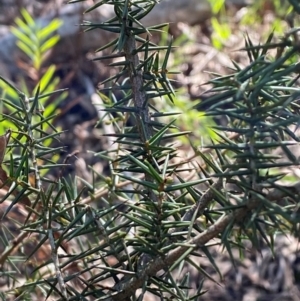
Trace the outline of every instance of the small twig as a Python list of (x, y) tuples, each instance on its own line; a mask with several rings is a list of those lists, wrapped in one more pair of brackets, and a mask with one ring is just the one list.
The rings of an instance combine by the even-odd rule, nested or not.
[(0, 267), (6, 262), (7, 258), (17, 250), (24, 241), (24, 240), (29, 234), (26, 232), (21, 232), (15, 239), (11, 240), (9, 245), (6, 249), (0, 256)]
[(129, 64), (129, 76), (131, 84), (132, 90), (132, 94), (134, 105), (136, 109), (136, 115), (135, 113), (137, 127), (139, 132), (140, 137), (143, 143), (149, 140), (152, 135), (152, 128), (149, 122), (150, 122), (149, 106), (147, 104), (147, 98), (145, 89), (143, 88), (144, 84), (143, 74), (141, 70), (137, 70), (140, 63), (138, 55), (136, 52), (136, 42), (135, 38), (132, 33), (129, 32), (124, 45), (124, 49), (126, 60)]
[[(181, 220), (184, 221), (188, 221), (192, 220), (193, 216), (197, 210), (196, 217), (196, 218), (202, 215), (204, 211), (208, 206), (209, 204), (213, 199), (215, 195), (215, 191), (220, 191), (223, 187), (223, 178), (220, 177), (217, 181), (217, 182), (210, 186), (208, 190), (206, 191), (196, 203), (196, 204), (191, 207), (184, 215)], [(176, 229), (176, 231), (181, 231), (177, 229)]]
[(114, 255), (122, 266), (123, 269), (126, 270), (126, 266), (124, 262), (122, 261), (121, 256), (121, 255), (117, 250), (115, 246), (114, 242), (111, 241), (111, 239), (107, 233), (107, 232), (104, 225), (103, 225), (100, 217), (94, 211), (89, 205), (88, 208), (88, 209), (92, 215), (94, 221), (96, 225), (99, 230), (105, 241), (110, 247)]
[[(93, 194), (94, 195), (85, 198), (80, 201), (80, 204), (88, 204), (94, 201), (98, 201), (99, 200), (103, 197), (107, 195), (110, 191), (110, 189), (108, 188), (102, 188), (98, 190)], [(132, 181), (128, 180), (117, 184), (113, 187), (117, 188), (115, 189), (119, 188), (132, 184)], [(136, 178), (140, 179), (143, 179), (145, 175), (141, 175)]]
[[(77, 155), (80, 153), (79, 150), (74, 150), (74, 151), (67, 155), (63, 161), (63, 164), (66, 165), (67, 165), (69, 160), (71, 160), (69, 159), (73, 157), (77, 158)], [(57, 177), (62, 178), (65, 166), (64, 168), (64, 166), (60, 168), (59, 175), (59, 176)]]
[[(26, 110), (25, 117), (27, 124), (27, 129), (28, 135), (31, 140), (29, 144), (29, 150), (32, 161), (35, 177), (35, 188), (37, 188), (39, 194), (43, 193), (43, 189), (37, 159), (35, 142), (34, 133), (32, 129), (33, 117), (37, 108), (31, 108), (28, 97), (24, 94), (20, 94), (21, 98), (24, 103)], [(49, 204), (48, 213), (48, 219), (49, 223), (48, 228), (48, 237), (51, 249), (51, 256), (55, 267), (56, 275), (61, 292), (66, 301), (67, 299), (68, 301), (66, 287), (63, 278), (62, 274), (59, 268), (59, 262), (57, 253), (57, 249), (55, 245), (53, 234), (53, 230), (51, 228), (51, 204)], [(66, 161), (69, 157), (67, 155)], [(71, 154), (71, 156), (75, 154)]]
[(40, 192), (42, 188), (42, 184), (37, 159), (36, 153), (35, 142), (34, 134), (32, 129), (33, 117), (35, 113), (35, 107), (33, 111), (30, 105), (29, 99), (26, 95), (22, 93), (20, 96), (25, 105), (26, 109), (25, 117), (26, 121), (28, 135), (31, 140), (28, 147), (32, 161), (33, 169), (34, 169), (35, 181), (35, 188), (37, 188), (39, 192)]
[(67, 300), (68, 300), (66, 287), (65, 282), (64, 282), (62, 273), (60, 270), (59, 265), (59, 261), (57, 252), (57, 248), (55, 246), (54, 238), (52, 229), (48, 229), (48, 235), (49, 241), (51, 248), (51, 256), (55, 269), (56, 273), (56, 277), (58, 281), (59, 287), (62, 294), (66, 301)]

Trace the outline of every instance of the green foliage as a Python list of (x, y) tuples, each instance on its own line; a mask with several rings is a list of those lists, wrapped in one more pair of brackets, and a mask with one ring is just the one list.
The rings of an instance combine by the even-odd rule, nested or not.
[[(280, 46), (272, 42), (273, 36), (272, 34), (262, 46), (254, 46), (247, 36), (245, 50), (248, 54), (250, 65), (242, 69), (238, 64), (234, 64), (233, 73), (229, 76), (216, 78), (211, 81), (214, 87), (212, 91), (218, 93), (198, 105), (199, 110), (203, 106), (211, 108), (205, 113), (210, 116), (219, 116), (224, 115), (224, 106), (228, 107), (225, 113), (228, 120), (227, 126), (214, 126), (216, 132), (219, 136), (219, 142), (208, 147), (214, 150), (221, 160), (217, 165), (210, 163), (214, 176), (223, 178), (235, 184), (240, 193), (234, 192), (235, 196), (228, 192), (229, 200), (233, 198), (237, 205), (253, 202), (249, 198), (254, 198), (258, 207), (254, 214), (244, 226), (243, 230), (253, 244), (257, 245), (260, 234), (267, 243), (273, 240), (272, 236), (281, 231), (292, 231), (291, 225), (299, 223), (299, 218), (292, 214), (296, 208), (288, 202), (285, 207), (277, 205), (271, 195), (276, 199), (276, 194), (281, 195), (285, 189), (276, 182), (284, 177), (279, 168), (293, 166), (298, 163), (298, 158), (290, 151), (289, 146), (299, 142), (299, 138), (292, 129), (298, 129), (299, 113), (294, 108), (298, 106), (299, 89), (294, 86), (297, 80), (298, 63), (291, 63), (295, 57), (299, 57), (297, 44), (290, 44), (289, 37), (284, 40)], [(266, 55), (268, 51), (279, 46), (281, 55), (274, 60), (268, 59)], [(223, 235), (223, 241), (229, 240), (234, 225), (229, 225)], [(285, 160), (273, 154), (275, 149), (281, 149), (284, 155)], [(231, 140), (223, 133), (228, 132), (235, 133), (235, 140)], [(295, 201), (291, 201), (297, 206), (297, 197), (287, 194)], [(229, 202), (227, 206), (233, 208), (233, 203)], [(220, 149), (224, 153), (220, 156)], [(219, 170), (221, 164), (223, 172)], [(274, 192), (268, 194), (268, 190)], [(252, 229), (251, 233), (246, 229)], [(225, 205), (223, 210), (227, 210)]]
[(44, 61), (48, 51), (52, 49), (58, 42), (60, 38), (58, 34), (54, 34), (57, 30), (62, 25), (62, 21), (58, 19), (53, 19), (48, 25), (43, 28), (36, 23), (35, 21), (25, 9), (21, 9), (21, 14), (24, 20), (18, 17), (15, 21), (16, 24), (19, 28), (14, 27), (11, 29), (13, 34), (18, 38), (17, 45), (30, 59), (35, 70), (40, 70), (43, 62)]
[[(179, 129), (183, 131), (190, 132), (189, 136), (181, 136), (177, 139), (182, 142), (183, 145), (187, 145), (191, 143), (195, 146), (202, 146), (208, 144), (211, 140), (215, 141), (218, 137), (213, 129), (214, 126), (216, 125), (212, 117), (204, 115), (205, 113), (202, 114), (197, 111), (193, 109), (193, 105), (185, 94), (183, 90), (178, 90), (174, 99), (174, 103), (170, 103), (164, 98), (159, 99), (156, 103), (156, 107), (159, 108), (161, 107), (165, 112), (169, 112), (169, 114), (179, 114), (176, 118), (176, 122), (177, 128), (171, 129), (171, 132), (175, 132)], [(167, 116), (163, 118), (163, 122), (169, 122), (171, 117)]]
[[(108, 162), (108, 175), (103, 175), (93, 171), (94, 181), (85, 185), (90, 189), (88, 195), (78, 188), (77, 178), (64, 178), (61, 171), (68, 159), (77, 154), (69, 154), (62, 165), (54, 163), (51, 158), (58, 151), (47, 144), (48, 139), (58, 139), (59, 133), (51, 123), (53, 116), (42, 109), (42, 96), (38, 87), (30, 98), (7, 81), (2, 79), (18, 97), (18, 102), (5, 98), (4, 103), (11, 107), (10, 113), (2, 117), (13, 125), (12, 142), (7, 146), (10, 157), (6, 162), (6, 174), (1, 167), (0, 176), (5, 193), (0, 202), (7, 205), (2, 217), (4, 224), (0, 238), (7, 249), (0, 254), (0, 276), (10, 280), (6, 295), (25, 300), (32, 298), (64, 300), (143, 300), (146, 296), (163, 300), (196, 300), (203, 294), (202, 283), (191, 289), (191, 275), (183, 269), (194, 267), (202, 275), (214, 281), (195, 259), (199, 260), (205, 254), (213, 269), (221, 274), (211, 252), (212, 241), (227, 250), (233, 262), (233, 248), (239, 248), (243, 252), (243, 240), (248, 239), (257, 249), (264, 240), (272, 249), (275, 236), (279, 233), (294, 233), (300, 221), (298, 212), (299, 184), (287, 188), (279, 181), (284, 176), (280, 171), (281, 166), (298, 166), (299, 160), (288, 147), (300, 141), (293, 129), (299, 126), (298, 83), (299, 41), (294, 28), (279, 43), (273, 42), (273, 34), (263, 45), (255, 46), (247, 36), (245, 49), (250, 61), (248, 66), (243, 67), (234, 62), (232, 74), (211, 79), (213, 95), (198, 105), (197, 109), (208, 108), (201, 116), (226, 116), (227, 126), (214, 125), (214, 138), (205, 149), (194, 149), (198, 161), (178, 162), (179, 153), (174, 138), (184, 137), (190, 133), (177, 125), (177, 111), (159, 111), (156, 99), (166, 99), (172, 107), (177, 100), (171, 84), (168, 62), (173, 48), (171, 39), (166, 40), (166, 45), (157, 45), (150, 39), (151, 33), (163, 29), (166, 23), (145, 28), (142, 23), (143, 18), (158, 2), (152, 1), (105, 0), (94, 4), (86, 13), (107, 4), (113, 6), (116, 16), (102, 23), (82, 22), (86, 30), (104, 30), (118, 34), (114, 40), (98, 49), (112, 52), (95, 60), (119, 59), (111, 64), (117, 70), (112, 77), (104, 81), (109, 97), (103, 97), (106, 105), (104, 118), (98, 122), (99, 127), (103, 121), (112, 124), (113, 131), (105, 135), (114, 142), (112, 147), (94, 155)], [(59, 168), (59, 176), (51, 180), (42, 174), (41, 170)], [(0, 141), (0, 154), (4, 154), (10, 131)], [(279, 147), (286, 156), (284, 162), (272, 152)], [(22, 248), (14, 250), (20, 243), (20, 235), (27, 239), (36, 239), (35, 243), (24, 240)], [(21, 273), (26, 276), (21, 286), (13, 278)], [(17, 219), (22, 225), (21, 230), (14, 216), (23, 212)], [(278, 49), (276, 58), (268, 51)], [(24, 18), (31, 24), (31, 20), (25, 13)], [(24, 261), (21, 265), (15, 261), (20, 258)], [(8, 219), (15, 227), (5, 223)]]
[(227, 41), (231, 34), (231, 31), (229, 25), (226, 23), (220, 23), (217, 18), (214, 17), (211, 19), (213, 31), (212, 38), (212, 42), (214, 47), (219, 50), (223, 47), (225, 42)]
[[(56, 45), (59, 40), (59, 36), (55, 33), (62, 23), (59, 19), (54, 19), (46, 26), (42, 28), (37, 24), (26, 10), (22, 8), (21, 13), (24, 20), (20, 18), (16, 18), (15, 23), (20, 27), (12, 27), (11, 31), (16, 36), (17, 40), (16, 44), (20, 49), (23, 52), (29, 57), (30, 61), (25, 63), (29, 69), (31, 69), (33, 79), (37, 82), (32, 91), (29, 91), (25, 84), (22, 85), (22, 90), (28, 94), (35, 94), (39, 88), (39, 93), (44, 95), (43, 96), (40, 101), (40, 107), (37, 109), (44, 111), (46, 117), (54, 113), (58, 113), (56, 105), (66, 97), (66, 93), (62, 94), (44, 108), (51, 94), (55, 89), (60, 79), (54, 76), (56, 68), (53, 64), (43, 72), (42, 66), (45, 61), (50, 50)], [(19, 97), (15, 90), (4, 82), (1, 82), (0, 86), (2, 90), (3, 97), (7, 97), (14, 100), (15, 104), (19, 102)], [(2, 123), (2, 126), (8, 128), (13, 126), (12, 124), (6, 123), (8, 124)]]
[[(282, 22), (291, 12), (293, 8), (289, 3), (288, 1), (274, 0), (272, 2), (274, 13), (275, 18), (274, 18), (272, 26), (270, 30), (279, 35), (283, 35), (287, 28), (286, 23)], [(261, 0), (256, 0), (248, 9), (246, 14), (241, 18), (241, 24), (248, 26), (260, 26), (264, 22), (263, 18), (264, 14), (269, 13), (268, 11), (264, 11), (265, 1)], [(267, 37), (271, 32), (264, 32), (264, 38), (268, 38)]]
[[(44, 169), (54, 169), (59, 168), (59, 165), (50, 159), (62, 148), (52, 148), (47, 145), (48, 139), (57, 139), (60, 133), (51, 125), (51, 121), (55, 115), (45, 116), (43, 111), (38, 109), (41, 105), (40, 100), (43, 96), (39, 95), (39, 88), (33, 97), (29, 97), (15, 87), (3, 78), (0, 78), (19, 96), (19, 106), (6, 98), (2, 101), (11, 107), (10, 114), (3, 114), (3, 124), (8, 122), (14, 126), (11, 136), (12, 143), (7, 146), (10, 157), (5, 163), (1, 168), (1, 176), (2, 190), (7, 192), (1, 196), (2, 209), (8, 207), (5, 211), (1, 213), (2, 224), (0, 229), (1, 235), (0, 247), (1, 251), (0, 263), (2, 268), (0, 274), (2, 279), (7, 279), (10, 283), (14, 278), (16, 273), (20, 273), (18, 269), (28, 272), (27, 267), (31, 265), (30, 261), (23, 265), (22, 262), (26, 262), (28, 256), (36, 252), (40, 246), (32, 248), (26, 234), (25, 237), (18, 229), (21, 222), (25, 231), (30, 231), (33, 241), (35, 237), (38, 241), (41, 234), (41, 242), (45, 241), (40, 229), (47, 219), (48, 214), (47, 210), (52, 210), (52, 206), (49, 203), (49, 195), (44, 190), (51, 181), (42, 175)], [(17, 256), (13, 255), (14, 245), (10, 242), (19, 235), (24, 238), (25, 254)], [(25, 289), (26, 286), (18, 291), (20, 293), (29, 296), (30, 292)], [(26, 215), (21, 207), (25, 205), (30, 209)], [(6, 148), (5, 145), (1, 144), (1, 152), (5, 152)], [(13, 292), (7, 291), (6, 297), (10, 296)], [(35, 275), (37, 281), (42, 275)], [(52, 130), (47, 132), (43, 128), (48, 128)], [(57, 186), (55, 180), (52, 184)], [(6, 245), (6, 252), (3, 251)], [(18, 261), (22, 263), (20, 267)], [(25, 280), (30, 282), (30, 278)]]
[(209, 2), (211, 5), (212, 12), (213, 14), (217, 14), (221, 11), (224, 10), (225, 0), (209, 0)]
[(218, 18), (215, 16), (219, 15), (224, 16), (225, 14), (225, 0), (209, 0), (209, 4), (210, 3), (213, 16), (211, 19), (211, 23), (213, 31), (211, 38), (212, 39), (212, 43), (215, 48), (219, 50), (222, 49), (222, 48), (230, 36), (231, 34), (231, 30), (228, 21), (224, 20), (224, 18)]
[[(16, 43), (20, 50), (26, 54), (29, 58), (29, 62), (24, 62), (32, 74), (31, 75), (36, 83), (33, 90), (26, 86), (23, 79), (21, 79), (22, 89), (27, 95), (32, 94), (38, 94), (39, 100), (36, 109), (42, 113), (44, 117), (50, 120), (59, 113), (57, 106), (67, 96), (67, 92), (61, 93), (49, 102), (49, 99), (59, 82), (59, 78), (54, 76), (56, 68), (53, 64), (45, 70), (42, 67), (49, 53), (59, 40), (59, 36), (55, 33), (62, 23), (59, 19), (54, 19), (46, 26), (41, 28), (25, 9), (21, 9), (21, 14), (24, 20), (20, 18), (16, 18), (15, 23), (20, 27), (12, 27), (11, 31), (18, 38)], [(0, 86), (2, 93), (1, 112), (3, 116), (7, 116), (16, 114), (18, 110), (22, 105), (18, 92), (9, 84), (5, 81), (1, 81)], [(0, 124), (0, 131), (3, 132), (9, 129), (17, 131), (19, 128), (8, 118), (4, 118)], [(45, 123), (42, 130), (46, 132), (50, 130), (50, 123)], [(32, 115), (33, 122), (37, 124), (40, 120), (40, 116)], [(45, 146), (49, 146), (53, 141), (52, 137), (44, 142)]]
[[(216, 139), (216, 136), (211, 127), (215, 124), (212, 118), (204, 115), (200, 116), (198, 111), (192, 109), (193, 105), (188, 98), (186, 89), (182, 88), (177, 90), (172, 102), (169, 102), (166, 97), (160, 97), (155, 100), (155, 106), (158, 110), (171, 113), (178, 113), (177, 120), (177, 124), (180, 130), (192, 132), (190, 136), (182, 136), (177, 138), (185, 145), (189, 144), (190, 140), (194, 144), (199, 146), (207, 143), (208, 141)], [(174, 69), (185, 63), (185, 56), (182, 50), (182, 46), (186, 47), (193, 44), (194, 42), (190, 36), (184, 33), (183, 33), (171, 42), (174, 47), (172, 53), (172, 57), (169, 69)], [(162, 32), (160, 38), (159, 46), (165, 45), (168, 41), (169, 35), (168, 31), (170, 26), (166, 26)], [(166, 122), (171, 122), (172, 116), (167, 116), (161, 121)], [(171, 73), (173, 74), (169, 74), (170, 81), (174, 80), (176, 82), (175, 76), (176, 72)], [(171, 131), (175, 131), (178, 129), (171, 129)]]

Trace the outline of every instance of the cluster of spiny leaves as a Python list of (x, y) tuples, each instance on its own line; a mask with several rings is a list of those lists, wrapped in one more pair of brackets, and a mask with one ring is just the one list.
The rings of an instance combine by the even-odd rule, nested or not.
[[(106, 30), (117, 34), (117, 38), (97, 50), (110, 50), (112, 54), (97, 59), (119, 59), (111, 64), (120, 71), (102, 84), (111, 83), (107, 89), (112, 103), (105, 110), (106, 116), (114, 126), (114, 132), (109, 135), (115, 142), (111, 148), (95, 155), (109, 162), (110, 174), (106, 177), (93, 173), (102, 180), (87, 184), (93, 193), (83, 198), (83, 191), (78, 191), (76, 179), (65, 179), (61, 172), (58, 178), (51, 180), (40, 174), (44, 168), (64, 168), (51, 161), (51, 155), (58, 151), (43, 143), (50, 138), (57, 138), (59, 134), (50, 123), (53, 116), (44, 116), (40, 104), (42, 97), (38, 89), (33, 97), (28, 97), (11, 85), (21, 98), (18, 106), (7, 101), (14, 113), (4, 117), (16, 126), (9, 150), (19, 149), (3, 167), (0, 178), (7, 193), (2, 201), (9, 201), (8, 208), (2, 218), (14, 217), (16, 206), (23, 206), (22, 212), (26, 212), (19, 235), (9, 229), (2, 237), (10, 253), (3, 252), (0, 258), (1, 272), (8, 280), (6, 295), (18, 296), (24, 300), (31, 298), (33, 293), (40, 298), (52, 297), (61, 300), (142, 300), (147, 292), (156, 295), (161, 299), (193, 300), (202, 294), (200, 283), (191, 291), (191, 274), (182, 272), (186, 265), (195, 268), (201, 273), (206, 274), (190, 255), (201, 258), (205, 254), (215, 269), (219, 272), (207, 244), (211, 239), (227, 248), (230, 255), (233, 247), (242, 247), (241, 240), (248, 237), (257, 247), (261, 237), (271, 246), (276, 233), (295, 230), (299, 219), (297, 212), (298, 185), (287, 188), (278, 182), (284, 175), (279, 171), (282, 166), (298, 165), (298, 160), (287, 147), (298, 139), (291, 126), (297, 127), (299, 118), (297, 96), (299, 44), (294, 29), (280, 43), (273, 43), (272, 35), (264, 45), (254, 47), (247, 37), (245, 51), (249, 53), (250, 64), (244, 69), (235, 64), (231, 75), (212, 79), (214, 94), (197, 107), (209, 107), (207, 115), (227, 117), (227, 125), (214, 128), (220, 140), (209, 146), (210, 152), (194, 150), (205, 163), (195, 170), (198, 177), (191, 181), (181, 176), (186, 170), (172, 159), (179, 155), (173, 141), (178, 136), (188, 133), (176, 132), (176, 120), (163, 124), (168, 112), (158, 112), (154, 102), (165, 96), (172, 102), (174, 92), (168, 77), (167, 63), (172, 49), (171, 42), (164, 47), (151, 43), (151, 33), (160, 30), (165, 24), (145, 28), (141, 20), (156, 5), (157, 1), (108, 0), (97, 2), (88, 12), (105, 4), (114, 5), (115, 17), (100, 24), (83, 22), (87, 30)], [(15, 248), (21, 244), (17, 237), (29, 233), (25, 238), (36, 238), (36, 243), (24, 241), (24, 251), (31, 260), (26, 261), (26, 272), (30, 273), (20, 286), (13, 275), (23, 269), (16, 264)], [(288, 158), (284, 163), (271, 151), (280, 147)], [(268, 49), (278, 48), (278, 56), (273, 58), (268, 55)], [(200, 191), (197, 186), (204, 181), (208, 191)], [(202, 214), (207, 222), (197, 220)], [(93, 207), (87, 204), (94, 201)], [(48, 131), (43, 131), (46, 124)]]
[[(254, 200), (256, 204), (255, 208), (242, 225), (236, 239), (241, 240), (241, 234), (252, 241), (253, 245), (260, 249), (262, 240), (272, 247), (277, 233), (292, 233), (297, 231), (300, 217), (296, 212), (299, 204), (299, 194), (297, 178), (287, 174), (286, 170), (299, 165), (299, 159), (290, 146), (297, 145), (300, 141), (298, 130), (299, 126), (299, 98), (300, 94), (299, 81), (299, 58), (300, 50), (297, 31), (293, 28), (279, 42), (275, 41), (272, 33), (264, 44), (256, 46), (252, 44), (251, 39), (247, 36), (245, 40), (246, 45), (243, 50), (247, 52), (250, 63), (246, 68), (241, 68), (235, 61), (231, 74), (227, 76), (218, 76), (210, 81), (214, 88), (210, 90), (211, 96), (197, 105), (197, 109), (208, 108), (205, 115), (226, 118), (226, 125), (214, 126), (219, 138), (217, 142), (207, 147), (215, 151), (216, 160), (212, 161), (202, 155), (211, 171), (211, 176), (223, 178), (227, 183), (231, 185), (223, 199), (222, 206), (222, 211), (234, 210), (240, 207), (247, 206)], [(233, 224), (229, 224), (222, 235), (222, 241), (228, 242), (234, 231)], [(275, 58), (270, 55), (271, 50), (277, 50)], [(227, 244), (229, 251), (231, 247)]]
[[(187, 296), (186, 283), (189, 283), (189, 276), (178, 280), (169, 272), (158, 278), (154, 274), (149, 277), (139, 277), (149, 262), (156, 258), (161, 258), (169, 251), (177, 247), (176, 242), (184, 242), (186, 237), (195, 235), (189, 228), (190, 222), (180, 219), (191, 206), (199, 200), (200, 194), (192, 187), (206, 181), (205, 176), (186, 182), (178, 174), (185, 169), (171, 161), (178, 153), (173, 141), (176, 137), (187, 134), (186, 132), (171, 132), (170, 129), (176, 129), (175, 119), (167, 124), (163, 123), (166, 118), (178, 113), (159, 112), (155, 106), (155, 100), (165, 96), (172, 102), (174, 92), (169, 79), (168, 60), (172, 49), (171, 42), (166, 46), (158, 46), (150, 40), (153, 32), (160, 31), (166, 24), (145, 27), (141, 24), (142, 18), (152, 10), (158, 1), (104, 1), (96, 4), (86, 11), (90, 12), (103, 4), (113, 5), (116, 14), (114, 18), (100, 24), (84, 22), (83, 26), (88, 30), (104, 30), (118, 34), (117, 38), (97, 50), (97, 52), (108, 50), (113, 54), (100, 56), (94, 60), (109, 60), (117, 58), (111, 65), (120, 70), (117, 74), (100, 84), (111, 84), (103, 90), (110, 92), (111, 104), (104, 110), (114, 126), (115, 132), (108, 135), (114, 138), (117, 146), (96, 155), (110, 161), (110, 177), (105, 179), (109, 186), (107, 195), (100, 199), (108, 209), (102, 209), (96, 214), (99, 218), (98, 224), (105, 238), (97, 247), (90, 246), (89, 256), (97, 257), (101, 252), (104, 265), (110, 267), (96, 272), (91, 270), (89, 282), (97, 285), (100, 278), (105, 283), (105, 279), (112, 279), (114, 283), (109, 290), (107, 287), (97, 290), (97, 297), (105, 299), (109, 293), (115, 298), (122, 298), (123, 293), (128, 296), (135, 295), (135, 289), (141, 286), (140, 299), (147, 291), (162, 297), (172, 295), (178, 297)], [(107, 261), (109, 257), (114, 257), (115, 263), (112, 268)], [(140, 281), (130, 288), (125, 288), (130, 281)], [(170, 267), (170, 271), (177, 267), (180, 261), (175, 261)], [(181, 258), (182, 263), (192, 249)], [(113, 91), (119, 91), (118, 95), (114, 95)], [(200, 294), (201, 287), (195, 294)], [(198, 267), (200, 273), (202, 268)]]
[[(172, 101), (173, 90), (168, 77), (167, 63), (172, 48), (170, 43), (166, 47), (158, 46), (150, 41), (151, 32), (163, 28), (166, 24), (146, 28), (138, 21), (153, 8), (157, 1), (148, 1), (132, 3), (128, 1), (104, 1), (115, 6), (116, 17), (101, 24), (83, 23), (90, 30), (98, 28), (118, 33), (119, 37), (98, 51), (111, 47), (113, 54), (100, 59), (123, 58), (113, 65), (120, 68), (120, 72), (114, 77), (107, 80), (113, 83), (112, 89), (118, 89), (122, 95), (118, 100), (111, 94), (112, 104), (106, 111), (115, 127), (115, 147), (96, 155), (109, 161), (111, 176), (103, 178), (101, 183), (87, 183), (94, 192), (92, 196), (82, 199), (81, 191), (77, 191), (76, 180), (66, 180), (61, 176), (63, 167), (52, 161), (51, 156), (60, 150), (47, 145), (49, 139), (57, 138), (59, 134), (51, 124), (54, 115), (45, 116), (41, 100), (49, 95), (40, 95), (39, 88), (33, 97), (29, 97), (4, 80), (19, 97), (17, 104), (9, 100), (5, 101), (11, 112), (3, 119), (12, 123), (15, 129), (12, 134), (11, 159), (7, 164), (7, 173), (3, 180), (7, 193), (3, 199), (9, 203), (2, 217), (13, 221), (16, 212), (24, 210), (24, 214), (20, 219), (21, 227), (14, 221), (15, 229), (4, 229), (3, 242), (9, 251), (3, 258), (3, 276), (7, 278), (8, 289), (5, 296), (20, 296), (24, 299), (32, 297), (32, 292), (40, 298), (49, 296), (75, 300), (88, 299), (92, 297), (103, 298), (123, 291), (123, 283), (133, 279), (138, 279), (137, 275), (150, 260), (162, 255), (177, 245), (171, 246), (170, 229), (175, 242), (176, 227), (185, 228), (190, 222), (182, 222), (180, 218), (192, 204), (186, 202), (186, 194), (191, 194), (195, 203), (200, 195), (191, 186), (201, 183), (204, 179), (187, 182), (175, 176), (181, 169), (171, 161), (177, 154), (171, 139), (186, 133), (172, 133), (168, 130), (175, 127), (174, 120), (167, 125), (159, 120), (171, 114), (157, 111), (152, 103), (155, 97), (167, 97)], [(178, 292), (170, 290), (171, 282), (177, 282), (169, 272), (160, 279), (152, 276), (149, 281), (140, 277), (142, 284), (134, 284), (143, 287), (141, 297), (148, 291), (158, 295), (171, 294), (185, 294), (179, 283), (175, 284)], [(60, 176), (53, 180), (43, 176), (41, 170), (59, 168)], [(14, 275), (26, 275), (25, 284), (19, 285), (14, 281)], [(95, 209), (85, 204), (94, 200), (99, 209)], [(20, 233), (26, 237), (24, 241), (17, 240)], [(15, 260), (24, 261), (25, 265), (16, 265)], [(135, 293), (135, 289), (126, 292), (127, 296)], [(142, 33), (149, 36), (145, 39), (141, 38)], [(188, 283), (188, 277), (181, 284)], [(13, 246), (13, 239), (18, 243)], [(177, 235), (184, 237), (182, 232)]]

